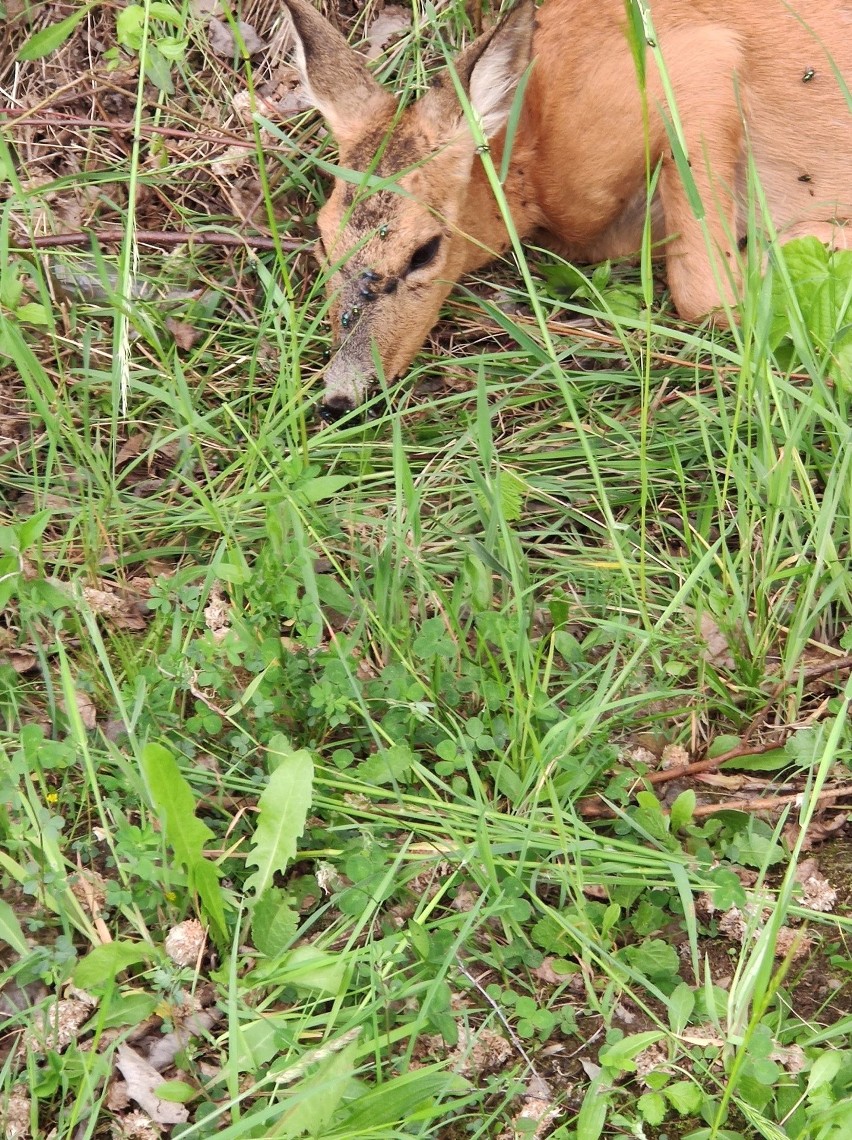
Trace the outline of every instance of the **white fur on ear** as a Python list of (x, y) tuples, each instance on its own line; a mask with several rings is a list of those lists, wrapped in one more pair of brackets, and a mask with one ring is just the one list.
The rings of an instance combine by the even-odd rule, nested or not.
[(318, 99), (316, 94), (311, 88), (304, 45), (292, 19), (285, 9), (285, 17), (287, 21), (289, 33), (290, 61), (298, 72), (305, 98), (313, 106), (322, 112), (321, 100)]
[(385, 114), (395, 106), (394, 98), (378, 84), (367, 67), (364, 59), (353, 51), (340, 32), (331, 25), (308, 0), (284, 0), (292, 34), (293, 60), (300, 76), (306, 97), (325, 117), (339, 144), (343, 144), (360, 135), (381, 115)]
[(485, 138), (493, 138), (506, 125), (516, 90), (526, 66), (526, 60), (523, 52), (519, 52), (515, 37), (510, 34), (497, 34), (474, 66), (469, 83), (469, 96), (472, 107), (480, 120)]

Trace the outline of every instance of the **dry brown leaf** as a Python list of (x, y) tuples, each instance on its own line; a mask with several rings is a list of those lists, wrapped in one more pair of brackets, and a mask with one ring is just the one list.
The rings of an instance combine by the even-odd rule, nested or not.
[(5, 660), (17, 674), (24, 674), (33, 671), (37, 666), (37, 657), (33, 654), (25, 650), (11, 649), (3, 650), (0, 660)]
[(230, 605), (222, 590), (221, 586), (217, 583), (213, 587), (210, 594), (210, 599), (204, 611), (205, 623), (208, 629), (215, 634), (223, 635), (229, 630), (231, 613)]
[(703, 1048), (710, 1047), (721, 1049), (726, 1045), (726, 1041), (710, 1028), (703, 1028), (699, 1026), (680, 1035), (679, 1039), (687, 1044), (696, 1045)]
[(112, 1133), (115, 1140), (158, 1140), (161, 1135), (161, 1130), (143, 1111), (135, 1110), (116, 1119), (112, 1126)]
[(479, 890), (474, 886), (464, 883), (458, 887), (458, 889), (452, 903), (453, 909), (462, 913), (467, 913), (473, 910), (479, 900), (480, 894)]
[(289, 89), (274, 103), (276, 109), (277, 117), (287, 119), (302, 113), (313, 105), (300, 85)]
[(5, 5), (5, 15), (4, 19), (10, 24), (25, 14), (28, 18), (28, 22), (32, 20), (33, 11), (25, 0), (6, 0)]
[(147, 447), (150, 437), (148, 433), (136, 432), (129, 436), (116, 454), (115, 464), (117, 468), (120, 468), (133, 459), (137, 458), (144, 450)]
[(220, 0), (190, 0), (190, 9), (192, 13), (197, 19), (202, 20), (207, 17), (222, 13), (221, 12)]
[(784, 926), (779, 929), (774, 948), (774, 954), (776, 958), (783, 958), (789, 955), (794, 962), (808, 956), (812, 947), (812, 941), (809, 935), (802, 929), (794, 929)]
[(374, 60), (379, 57), (394, 37), (410, 28), (412, 20), (412, 15), (410, 10), (397, 5), (387, 5), (378, 15), (366, 30), (366, 46), (365, 55), (368, 60)]
[(562, 985), (575, 972), (571, 970), (564, 972), (560, 972), (555, 969), (553, 964), (560, 960), (551, 956), (545, 958), (540, 965), (540, 966), (531, 970), (531, 974), (546, 984), (557, 985)]
[[(848, 813), (841, 812), (829, 818), (825, 815), (812, 819), (810, 823), (802, 844), (802, 850), (811, 850), (816, 846), (824, 842), (846, 826), (848, 819)], [(797, 823), (791, 822), (784, 828), (783, 837), (789, 848), (795, 847), (799, 838), (800, 828)]]
[(189, 351), (195, 345), (202, 335), (201, 330), (186, 322), (167, 317), (165, 323), (167, 328), (172, 335), (178, 348)]
[(120, 1044), (116, 1054), (116, 1065), (125, 1080), (129, 1098), (136, 1102), (153, 1121), (159, 1124), (168, 1125), (187, 1122), (189, 1115), (188, 1109), (182, 1105), (160, 1100), (154, 1091), (164, 1082), (160, 1072), (141, 1056), (136, 1050), (125, 1044)]
[(626, 761), (634, 765), (641, 765), (653, 769), (657, 768), (658, 757), (654, 752), (642, 745), (637, 745), (626, 750), (625, 755)]
[(585, 897), (592, 899), (603, 901), (608, 901), (609, 897), (608, 890), (605, 886), (597, 884), (585, 884), (583, 887), (583, 893)]
[(698, 773), (695, 779), (705, 785), (729, 792), (740, 791), (746, 784), (749, 777), (743, 774), (733, 774), (718, 772)]
[[(768, 909), (764, 909), (760, 923), (749, 923), (748, 909), (745, 913), (733, 906), (719, 919), (719, 930), (732, 941), (744, 944), (748, 935), (753, 943), (763, 930), (763, 919), (769, 915)], [(811, 950), (811, 939), (804, 930), (782, 926), (777, 933), (773, 951), (775, 958), (783, 958), (789, 955), (794, 961), (806, 956)], [(722, 985), (718, 979), (716, 984)]]
[(818, 865), (815, 859), (811, 859), (802, 862), (797, 869), (793, 879), (802, 885), (802, 893), (801, 902), (806, 906), (814, 910), (825, 912), (833, 910), (837, 900), (837, 892), (823, 875), (819, 873)]
[(449, 1056), (455, 1070), (467, 1078), (479, 1077), (488, 1073), (500, 1071), (512, 1055), (511, 1045), (502, 1035), (486, 1027), (474, 1033), (462, 1024), (459, 1028), (458, 1043)]
[(71, 892), (78, 901), (89, 908), (90, 912), (98, 912), (105, 906), (107, 882), (98, 871), (88, 867), (84, 867), (78, 854), (77, 870), (76, 874), (69, 882)]
[(183, 1050), (193, 1036), (203, 1036), (221, 1019), (222, 1013), (214, 1007), (192, 1012), (171, 1032), (155, 1038), (148, 1052), (148, 1062), (152, 1068), (161, 1071), (171, 1065), (177, 1053)]
[(646, 1076), (664, 1069), (668, 1066), (669, 1057), (668, 1050), (660, 1044), (653, 1044), (638, 1054), (635, 1059), (637, 1077), (644, 1085)]
[(130, 1101), (128, 1096), (126, 1083), (122, 1080), (113, 1080), (109, 1086), (106, 1102), (109, 1109), (113, 1112), (121, 1112), (129, 1106)]
[(807, 1056), (801, 1046), (794, 1044), (788, 1047), (777, 1046), (770, 1054), (770, 1059), (782, 1065), (790, 1074), (797, 1074), (803, 1071), (809, 1064)]
[[(511, 1122), (510, 1128), (500, 1133), (497, 1140), (512, 1140), (519, 1135), (529, 1140), (538, 1140), (549, 1132), (551, 1124), (560, 1115), (560, 1110), (556, 1105), (547, 1082), (542, 1077), (532, 1076), (529, 1081), (524, 1096), (524, 1105), (520, 1112), (515, 1115)], [(535, 1126), (530, 1128), (531, 1123)]]
[(74, 698), (76, 707), (84, 727), (88, 730), (93, 730), (97, 724), (97, 709), (90, 695), (84, 691), (75, 689), (74, 692)]
[[(214, 18), (208, 22), (207, 29), (209, 43), (212, 53), (222, 58), (231, 59), (242, 51), (237, 46), (232, 28), (226, 21)], [(255, 55), (266, 49), (267, 45), (258, 35), (254, 27), (242, 20), (237, 20), (236, 25), (249, 56)]]
[(713, 616), (705, 610), (700, 616), (699, 623), (699, 631), (706, 648), (701, 654), (705, 661), (715, 667), (733, 668), (735, 663), (730, 651), (728, 639), (722, 631)]
[(93, 612), (117, 628), (132, 631), (140, 631), (146, 628), (147, 622), (142, 612), (145, 600), (133, 595), (129, 590), (124, 589), (120, 590), (103, 581), (102, 586), (107, 588), (83, 587), (81, 593)]

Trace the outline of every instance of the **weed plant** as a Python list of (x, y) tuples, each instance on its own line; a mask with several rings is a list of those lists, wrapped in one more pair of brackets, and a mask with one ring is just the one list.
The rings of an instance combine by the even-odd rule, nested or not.
[[(535, 249), (457, 290), (406, 381), (372, 401), (368, 416), (323, 425), (314, 410), (328, 344), (322, 285), (308, 251), (333, 149), (311, 113), (275, 122), (265, 73), (236, 37), (232, 59), (213, 55), (196, 14), (159, 3), (47, 10), (31, 25), (8, 9), (1, 83), (17, 93), (0, 125), (0, 924), (6, 1047), (0, 1072), (9, 1135), (137, 1135), (115, 1085), (117, 1064), (138, 1108), (123, 1049), (189, 1027), (175, 1058), (147, 1088), (172, 1136), (281, 1137), (691, 1136), (692, 1140), (845, 1140), (852, 1130), (848, 840), (836, 829), (851, 765), (852, 256), (803, 241), (767, 257), (756, 228), (745, 249), (747, 288), (735, 330), (685, 327), (674, 318), (651, 259), (581, 271)], [(401, 90), (415, 90), (470, 29), (461, 4), (415, 19), (379, 60), (378, 73)], [(821, 839), (820, 865), (840, 899), (830, 914), (808, 889), (804, 852)], [(176, 958), (165, 935), (197, 916), (208, 940), (191, 958)], [(662, 762), (724, 756), (722, 766), (668, 780)], [(60, 1033), (58, 999), (90, 1002), (69, 1035)], [(96, 236), (75, 247), (37, 239), (77, 229)], [(272, 17), (259, 7), (241, 13), (269, 42)], [(229, 244), (151, 237), (217, 231)]]

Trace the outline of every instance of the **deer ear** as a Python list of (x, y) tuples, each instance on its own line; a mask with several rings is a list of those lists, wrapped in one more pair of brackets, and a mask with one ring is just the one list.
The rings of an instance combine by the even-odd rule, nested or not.
[(363, 60), (349, 45), (341, 34), (306, 0), (284, 0), (294, 38), (294, 62), (299, 72), (306, 95), (326, 120), (339, 145), (343, 146), (354, 141), (381, 118), (386, 117), (396, 106), (396, 100), (376, 82)]
[[(480, 120), (486, 139), (494, 138), (506, 124), (518, 85), (532, 58), (532, 42), (535, 23), (535, 0), (521, 0), (494, 28), (477, 39), (464, 50), (454, 62), (453, 67), (474, 111)], [(457, 125), (463, 118), (451, 76), (445, 72), (441, 74), (422, 100), (423, 107), (437, 123)]]

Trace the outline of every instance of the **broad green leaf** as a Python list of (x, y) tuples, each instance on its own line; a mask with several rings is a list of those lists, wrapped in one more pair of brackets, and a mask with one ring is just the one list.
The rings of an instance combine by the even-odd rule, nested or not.
[(273, 1016), (259, 1017), (253, 1021), (239, 1023), (235, 1028), (233, 1049), (230, 1056), (230, 1062), (238, 1072), (260, 1073), (291, 1044), (287, 1029), (286, 1017)]
[(92, 5), (86, 5), (62, 20), (48, 26), (33, 34), (24, 44), (17, 54), (18, 61), (30, 61), (42, 58), (54, 51), (66, 41), (80, 22), (86, 17), (91, 9)]
[(154, 1013), (161, 1000), (160, 995), (139, 990), (127, 990), (123, 985), (119, 991), (114, 991), (106, 1008), (102, 1002), (100, 1013), (100, 1024), (102, 1028), (118, 1028), (126, 1026), (137, 1026)]
[(168, 23), (177, 28), (182, 28), (184, 19), (179, 9), (170, 4), (166, 3), (161, 0), (152, 0), (149, 7), (150, 18), (158, 20)]
[(616, 1070), (620, 1072), (631, 1071), (635, 1069), (635, 1058), (646, 1049), (663, 1039), (665, 1035), (660, 1031), (651, 1030), (640, 1033), (630, 1035), (615, 1043), (602, 1049), (599, 1055), (599, 1063), (607, 1068)]
[(118, 974), (130, 966), (146, 960), (148, 950), (141, 944), (116, 941), (95, 948), (78, 963), (73, 974), (74, 984), (83, 989), (94, 992), (99, 992), (112, 984)]
[(677, 975), (680, 962), (676, 949), (663, 939), (647, 939), (638, 945), (625, 947), (623, 955), (637, 971), (651, 978), (671, 978)]
[(24, 283), (15, 271), (7, 271), (0, 280), (0, 305), (11, 310), (17, 309), (24, 290)]
[(594, 1081), (587, 1090), (577, 1118), (576, 1133), (577, 1140), (598, 1140), (602, 1133), (610, 1103), (610, 1098), (601, 1088), (598, 1081)]
[(319, 475), (306, 480), (295, 489), (294, 497), (311, 504), (317, 503), (334, 496), (352, 484), (352, 477), (341, 475)]
[(465, 554), (464, 559), (464, 579), (468, 585), (471, 602), (477, 611), (488, 609), (494, 595), (494, 577), (492, 572), (475, 557), (471, 554)]
[(722, 765), (723, 770), (733, 768), (739, 771), (774, 771), (790, 766), (790, 757), (785, 748), (777, 748), (766, 752), (749, 756), (738, 757)]
[(253, 909), (251, 927), (253, 945), (258, 951), (270, 958), (276, 958), (288, 948), (294, 938), (298, 922), (298, 916), (291, 906), (287, 892), (271, 886), (257, 900)]
[(696, 795), (694, 789), (685, 789), (673, 802), (670, 811), (670, 828), (673, 833), (691, 822), (696, 803)]
[(53, 516), (53, 512), (49, 510), (44, 510), (36, 513), (17, 527), (18, 541), (18, 549), (22, 552), (28, 551), (40, 537)]
[(19, 955), (23, 957), (29, 952), (29, 948), (18, 920), (11, 906), (4, 900), (0, 900), (0, 940), (8, 945)]
[(762, 834), (758, 828), (758, 821), (750, 821), (750, 825), (738, 833), (727, 847), (727, 852), (732, 861), (741, 863), (749, 867), (760, 868), (777, 865), (786, 859), (782, 844), (770, 835)]
[(157, 744), (151, 744), (142, 749), (141, 764), (152, 803), (162, 823), (166, 841), (171, 847), (178, 865), (186, 870), (191, 888), (197, 892), (217, 943), (222, 944), (227, 935), (223, 896), (219, 882), (219, 870), (203, 854), (204, 847), (213, 837), (213, 832), (195, 814), (195, 798), (170, 751)]
[(297, 851), (297, 840), (303, 833), (308, 811), (312, 801), (313, 759), (307, 750), (292, 750), (285, 737), (278, 735), (269, 744), (270, 755), (280, 757), (258, 802), (258, 821), (252, 846), (246, 857), (246, 863), (259, 869), (245, 882), (245, 891), (259, 897), (269, 888), (276, 872), (284, 870)]
[(669, 1023), (674, 1033), (681, 1033), (686, 1027), (695, 1007), (695, 995), (688, 985), (680, 983), (672, 992), (668, 999), (668, 1009)]
[(218, 944), (222, 944), (227, 937), (227, 928), (224, 905), (224, 898), (220, 882), (221, 873), (214, 863), (207, 859), (203, 858), (195, 862), (188, 870), (189, 885), (197, 892), (203, 906), (205, 914), (210, 921), (213, 934)]
[(141, 764), (152, 803), (163, 825), (165, 837), (172, 849), (180, 866), (189, 869), (203, 857), (204, 846), (214, 838), (213, 831), (195, 815), (196, 805), (192, 790), (180, 771), (177, 762), (167, 749), (157, 744), (149, 744), (141, 750)]
[(182, 1104), (187, 1103), (198, 1095), (198, 1090), (186, 1082), (179, 1080), (170, 1080), (157, 1085), (153, 1093), (158, 1099), (172, 1103)]
[(403, 744), (398, 744), (376, 752), (357, 767), (358, 778), (367, 784), (375, 786), (406, 782), (408, 776), (415, 758), (410, 746)]
[(413, 948), (420, 958), (424, 961), (428, 960), (431, 946), (431, 939), (425, 927), (415, 919), (413, 918), (409, 920), (407, 929), (410, 941)]
[(506, 522), (516, 522), (521, 516), (523, 498), (527, 490), (525, 482), (509, 470), (503, 469), (498, 472), (497, 479), (497, 491), (503, 516)]
[(704, 1097), (704, 1093), (699, 1085), (693, 1081), (683, 1080), (668, 1085), (663, 1089), (663, 1093), (678, 1113), (682, 1116), (699, 1113)]
[[(784, 273), (776, 265), (772, 279), (772, 320), (769, 345), (777, 351), (788, 336), (804, 360), (812, 355), (827, 362), (828, 372), (846, 386), (852, 383), (850, 364), (852, 356), (852, 250), (831, 251), (814, 236), (789, 241), (779, 251), (792, 287), (792, 297), (789, 292)], [(802, 345), (802, 322), (808, 343)], [(794, 316), (797, 307), (802, 319)]]
[(665, 1118), (667, 1109), (665, 1099), (658, 1092), (651, 1092), (640, 1095), (637, 1106), (640, 1114), (647, 1123), (653, 1126), (661, 1124)]
[(356, 601), (351, 591), (345, 588), (334, 575), (316, 575), (316, 586), (318, 596), (322, 604), (336, 610), (343, 615), (349, 615), (356, 606)]
[(224, 582), (231, 584), (243, 585), (251, 580), (251, 571), (246, 565), (229, 561), (224, 559), (216, 564), (216, 576)]
[(485, 767), (494, 782), (495, 790), (500, 794), (505, 796), (514, 804), (522, 803), (525, 792), (524, 785), (516, 773), (512, 771), (505, 760), (487, 761)]
[(135, 4), (129, 4), (118, 12), (116, 19), (116, 38), (119, 45), (137, 53), (142, 44), (143, 32), (145, 21), (145, 12), (142, 6)]
[(411, 1071), (371, 1088), (354, 1102), (350, 1113), (342, 1123), (347, 1135), (374, 1134), (376, 1129), (400, 1122), (410, 1124), (419, 1109), (440, 1097), (447, 1111), (451, 1110), (453, 1097), (464, 1096), (470, 1089), (469, 1081), (443, 1068), (432, 1067)]
[(161, 52), (155, 43), (149, 43), (145, 55), (145, 75), (164, 95), (174, 95), (175, 88), (171, 78), (171, 66), (169, 62)]
[(30, 302), (17, 309), (15, 315), (18, 320), (34, 325), (41, 326), (46, 326), (50, 324), (50, 318), (46, 307), (40, 303), (36, 302)]
[(708, 758), (715, 758), (742, 746), (742, 738), (734, 735), (727, 735), (723, 734), (716, 737), (712, 742), (708, 748), (707, 753)]
[(338, 955), (328, 954), (308, 943), (294, 949), (288, 955), (279, 976), (283, 981), (310, 990), (316, 990), (336, 997), (341, 993), (346, 973), (344, 960)]
[(693, 1131), (688, 1134), (688, 1140), (756, 1140), (751, 1134), (747, 1139), (741, 1132), (727, 1129), (706, 1128)]
[(808, 1076), (807, 1089), (809, 1096), (821, 1087), (832, 1082), (843, 1066), (849, 1064), (850, 1054), (838, 1051), (831, 1052), (823, 1050), (815, 1059)]
[(553, 264), (542, 264), (539, 268), (542, 276), (551, 290), (568, 297), (578, 296), (582, 298), (588, 298), (591, 293), (588, 279), (580, 270), (565, 262), (558, 262)]
[(174, 37), (167, 37), (157, 41), (157, 47), (163, 58), (170, 62), (180, 61), (185, 57), (188, 45), (188, 40)]
[(299, 1081), (294, 1094), (284, 1102), (281, 1117), (276, 1121), (275, 1135), (286, 1140), (294, 1140), (305, 1133), (312, 1137), (320, 1137), (324, 1135), (330, 1121), (352, 1081), (359, 1044), (356, 1040), (337, 1053), (325, 1058), (313, 1073)]

